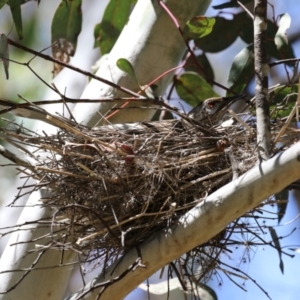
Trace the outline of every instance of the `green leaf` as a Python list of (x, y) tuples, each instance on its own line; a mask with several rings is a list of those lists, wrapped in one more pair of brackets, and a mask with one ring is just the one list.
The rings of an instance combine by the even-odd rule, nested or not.
[[(230, 2), (226, 2), (222, 4), (214, 6), (211, 6), (215, 9), (220, 9), (236, 7), (240, 7), (240, 6), (237, 1), (238, 0), (231, 0)], [(246, 4), (254, 0), (241, 0), (239, 1), (243, 4)]]
[(95, 42), (94, 47), (100, 47), (102, 55), (110, 52), (129, 18), (132, 6), (132, 0), (110, 0), (105, 10), (103, 17), (102, 22), (96, 25), (94, 32)]
[(146, 96), (150, 99), (156, 99), (154, 98), (158, 97), (157, 90), (158, 90), (158, 86), (154, 84), (150, 86), (145, 85), (147, 86), (142, 86), (141, 88)]
[[(267, 33), (268, 37), (267, 42), (267, 47), (268, 55), (275, 58), (280, 59), (286, 59), (293, 58), (295, 57), (293, 49), (291, 45), (287, 42), (285, 34), (279, 33), (278, 35), (278, 26), (272, 22), (268, 21)], [(288, 62), (287, 65), (293, 66), (295, 62)], [(277, 39), (276, 44), (277, 42), (278, 46), (276, 46), (275, 41), (275, 37), (277, 34)], [(286, 25), (286, 20), (283, 22), (285, 27)]]
[[(214, 72), (212, 67), (205, 53), (201, 53), (203, 54), (196, 56), (197, 61), (202, 68), (205, 72), (206, 78), (211, 78), (209, 79), (214, 80)], [(192, 71), (197, 73), (200, 75), (202, 75), (202, 73), (199, 69), (195, 63), (193, 58), (190, 56), (187, 61), (186, 65), (184, 67), (185, 70), (188, 71)]]
[(233, 63), (231, 67), (228, 80), (228, 84), (227, 84), (230, 89), (234, 91), (238, 94), (241, 94), (249, 82), (252, 78), (254, 74), (254, 58), (253, 45), (250, 45), (242, 50), (234, 59)]
[(6, 79), (9, 79), (9, 74), (8, 70), (9, 64), (9, 50), (8, 45), (7, 38), (5, 34), (1, 34), (0, 37), (0, 58), (2, 61), (4, 68), (6, 76)]
[(38, 2), (39, 5), (40, 1), (41, 0), (21, 0), (21, 4), (24, 4), (31, 1), (35, 1)]
[[(52, 51), (55, 58), (65, 62), (69, 62), (71, 56), (73, 56), (76, 50), (78, 36), (81, 30), (82, 20), (81, 0), (66, 0), (61, 2), (56, 11), (52, 21), (51, 32), (51, 39), (53, 44)], [(55, 75), (61, 70), (57, 65), (58, 70), (55, 70)]]
[(285, 13), (280, 16), (279, 26), (274, 40), (277, 47), (277, 48), (281, 47), (282, 40), (283, 41), (287, 44), (288, 42), (286, 34), (286, 30), (290, 27), (291, 21), (291, 16), (290, 18), (289, 14)]
[(284, 98), (290, 95), (297, 93), (298, 89), (298, 84), (294, 84), (296, 85), (290, 86), (282, 85), (275, 88), (270, 94), (270, 103), (273, 104), (280, 104)]
[(193, 18), (186, 23), (183, 29), (184, 37), (186, 39), (194, 39), (201, 38), (208, 35), (212, 32), (213, 27), (215, 23), (215, 18), (202, 16), (198, 16)]
[(277, 193), (274, 195), (276, 200), (279, 202), (277, 202), (278, 214), (278, 224), (280, 223), (286, 212), (288, 200), (288, 196), (289, 194), (288, 190), (285, 189), (278, 193)]
[(128, 60), (124, 58), (121, 58), (117, 60), (116, 64), (118, 68), (129, 75), (136, 83), (139, 88), (141, 88), (139, 83), (138, 82), (135, 72), (132, 65), (131, 64)]
[(215, 17), (215, 23), (210, 34), (205, 36), (200, 39), (195, 39), (195, 45), (199, 48), (205, 52), (215, 53), (223, 50), (230, 46), (236, 39), (238, 37), (240, 30), (239, 26), (235, 20), (228, 20), (224, 18), (220, 17)]
[[(271, 113), (275, 108), (275, 114), (276, 115), (272, 114), (272, 118), (278, 117), (280, 118), (288, 116), (293, 108), (297, 100), (297, 98), (298, 84), (296, 84), (292, 86), (280, 86), (273, 90), (270, 94), (270, 109)], [(278, 107), (279, 104), (280, 110)]]
[(238, 27), (239, 26), (240, 27), (239, 36), (245, 43), (249, 44), (253, 43), (254, 36), (254, 32), (253, 21), (249, 16), (247, 13), (243, 12), (234, 16), (234, 19)]
[(291, 17), (286, 13), (287, 14), (282, 14), (279, 22), (279, 26), (276, 34), (274, 40), (274, 42), (282, 58), (290, 58), (294, 56), (293, 51), (291, 51), (291, 47), (289, 45), (288, 39), (286, 34), (286, 30), (290, 27), (291, 21)]
[(8, 0), (0, 0), (0, 9), (6, 4)]
[(270, 235), (271, 233), (272, 240), (278, 253), (280, 262), (279, 266), (282, 273), (283, 275), (284, 271), (284, 266), (282, 258), (282, 253), (280, 244), (279, 239), (276, 232), (274, 228), (270, 227), (269, 226)]
[(82, 21), (81, 0), (67, 0), (61, 2), (56, 11), (52, 21), (51, 33), (52, 35), (52, 42), (56, 42), (60, 39), (64, 39), (71, 43), (76, 49), (77, 42), (77, 38), (81, 30)]
[(23, 39), (23, 30), (22, 25), (21, 6), (21, 0), (8, 0), (8, 4), (9, 4), (13, 19), (16, 31), (20, 40)]
[(177, 93), (181, 99), (185, 100), (189, 105), (195, 106), (206, 99), (211, 97), (220, 96), (215, 93), (211, 86), (198, 74), (194, 72), (186, 72), (179, 77), (175, 81), (175, 86)]

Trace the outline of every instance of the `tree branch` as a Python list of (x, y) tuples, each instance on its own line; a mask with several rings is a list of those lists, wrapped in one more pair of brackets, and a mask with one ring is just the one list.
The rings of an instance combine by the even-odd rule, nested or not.
[(270, 144), (271, 133), (270, 135), (270, 114), (269, 107), (268, 84), (268, 77), (269, 67), (267, 59), (267, 0), (255, 0), (254, 15), (254, 45), (255, 67), (256, 91), (256, 105), (257, 127), (257, 138), (259, 149), (261, 149), (260, 153), (261, 159), (269, 159), (271, 147)]

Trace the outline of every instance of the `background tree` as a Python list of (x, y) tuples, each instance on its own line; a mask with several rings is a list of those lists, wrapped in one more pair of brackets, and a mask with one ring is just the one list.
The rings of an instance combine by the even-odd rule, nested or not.
[[(102, 77), (129, 89), (136, 90), (136, 84), (129, 75), (127, 81), (123, 80), (124, 73), (110, 63), (110, 61), (115, 61), (120, 58), (129, 58), (140, 84), (147, 84), (162, 74), (176, 65), (182, 56), (184, 49), (184, 44), (182, 38), (178, 33), (176, 27), (164, 10), (160, 7), (158, 3), (153, 3), (155, 10), (152, 9), (152, 3), (148, 2), (149, 8), (145, 2), (140, 1), (137, 6), (128, 24), (106, 61), (102, 63), (97, 73)], [(235, 198), (231, 197), (231, 206), (229, 201), (224, 201), (224, 207), (220, 206), (216, 207), (212, 204), (212, 212), (196, 210), (194, 216), (198, 223), (188, 222), (186, 227), (183, 231), (179, 228), (173, 232), (175, 239), (157, 243), (157, 239), (152, 241), (153, 245), (149, 244), (141, 249), (143, 255), (143, 259), (152, 263), (145, 268), (138, 268), (133, 274), (136, 279), (127, 276), (118, 283), (112, 285), (113, 289), (118, 292), (118, 296), (122, 296), (126, 294), (140, 282), (169, 261), (176, 258), (188, 250), (204, 242), (215, 235), (228, 224), (232, 220), (256, 205), (262, 200), (280, 190), (299, 177), (298, 167), (293, 159), (297, 157), (295, 147), (292, 152), (288, 153), (285, 157), (291, 159), (291, 165), (285, 162), (282, 167), (289, 170), (288, 175), (275, 184), (269, 184), (267, 188), (260, 188), (260, 183), (272, 182), (280, 176), (274, 170), (272, 163), (268, 174), (262, 179), (246, 182), (246, 189), (254, 191), (253, 198), (255, 201), (247, 204), (247, 200), (235, 202)], [(252, 31), (248, 29), (249, 23), (245, 13), (235, 15), (233, 22), (228, 22), (223, 18), (217, 17), (215, 27), (218, 29), (215, 34), (220, 35), (220, 28), (228, 28), (227, 33), (231, 33), (233, 36), (226, 36), (227, 45), (220, 45), (220, 40), (216, 42), (213, 31), (204, 41), (200, 39), (199, 42), (195, 41), (196, 45), (202, 50), (207, 51), (204, 47), (212, 47), (212, 52), (222, 50), (232, 43), (238, 35), (247, 39)], [(253, 66), (250, 59), (253, 55), (251, 47), (246, 47), (236, 59), (231, 72), (228, 86), (238, 92), (242, 92), (253, 75)], [(38, 278), (42, 283), (45, 279), (38, 275), (36, 277), (37, 272), (31, 272), (15, 290), (16, 295), (25, 294), (21, 289), (22, 284), (29, 298), (42, 296), (50, 293), (54, 299), (61, 298), (61, 292), (57, 287), (60, 280), (59, 274), (66, 279), (66, 272), (61, 273), (54, 270), (49, 285), (49, 276), (47, 276), (48, 285), (43, 285), (44, 289), (36, 289), (33, 294), (28, 293), (29, 287), (37, 283)], [(187, 73), (176, 77), (175, 84), (179, 96), (193, 105), (202, 100), (214, 94), (211, 88), (203, 83), (201, 86), (207, 86), (208, 92), (202, 90), (191, 97), (189, 91), (191, 89), (197, 92), (197, 88), (201, 79), (200, 75)], [(85, 104), (77, 104), (74, 111), (77, 121), (92, 126), (99, 121), (97, 112), (99, 109), (103, 115), (109, 108), (107, 103), (95, 104), (96, 103)], [(115, 94), (115, 90), (110, 86), (105, 85), (95, 81), (91, 81), (81, 98), (99, 98), (104, 96), (113, 94), (114, 98), (125, 94)], [(178, 4), (180, 8), (173, 7), (172, 1), (166, 3), (172, 13), (177, 19), (182, 20), (181, 27), (189, 19), (197, 14), (195, 8), (198, 4), (190, 8), (188, 3)], [(12, 264), (11, 255), (11, 248), (7, 248), (8, 250), (3, 254), (1, 265), (1, 270), (27, 268), (31, 266), (35, 258), (27, 256), (27, 259), (17, 260), (20, 265)], [(122, 110), (109, 120), (112, 122), (123, 122), (145, 120), (145, 112), (149, 113), (151, 110), (143, 110), (138, 114), (130, 114), (130, 110)], [(178, 48), (178, 53), (169, 61), (170, 56), (166, 50), (166, 57), (161, 54), (152, 55), (158, 51), (154, 48), (147, 51), (147, 47), (151, 46), (151, 38), (164, 41), (163, 46), (171, 48), (173, 53)], [(28, 217), (31, 216), (36, 220), (52, 212), (46, 212), (39, 208), (33, 213), (33, 207), (25, 209), (19, 222), (28, 221)], [(212, 215), (217, 217), (219, 221), (211, 231), (199, 234), (198, 230), (192, 231), (196, 228), (205, 228), (208, 221), (207, 217), (211, 217)], [(136, 49), (135, 40), (146, 47), (141, 51), (146, 58), (139, 57), (138, 64), (132, 56), (132, 49)], [(57, 264), (60, 258), (60, 254), (56, 255), (50, 252), (42, 257), (47, 266)], [(128, 253), (128, 258), (118, 265), (120, 274), (128, 268), (128, 261), (131, 263), (136, 260), (136, 253)], [(169, 81), (169, 77), (165, 76), (159, 82), (158, 95), (162, 95)], [(15, 250), (17, 255), (21, 258), (28, 250), (28, 244), (22, 244), (17, 246)], [(2, 280), (5, 290), (14, 283), (16, 279), (9, 272), (9, 279)], [(145, 18), (138, 18), (144, 15), (138, 10), (138, 6), (147, 12), (147, 25), (152, 29), (148, 31), (144, 29)], [(181, 5), (191, 9), (187, 17), (180, 18), (178, 14), (182, 9)], [(166, 36), (164, 32), (156, 29), (155, 24), (160, 28), (164, 28), (168, 33), (168, 38), (172, 38), (171, 30), (174, 30), (174, 40), (166, 41)], [(180, 249), (171, 244), (175, 240), (181, 240), (184, 244)], [(75, 1), (69, 4), (68, 11), (73, 11), (72, 8), (77, 6), (81, 3)], [(33, 232), (36, 237), (43, 235), (42, 231), (47, 232), (49, 228), (43, 229)], [(145, 63), (148, 65), (159, 65), (154, 69), (153, 74), (145, 67)], [(151, 11), (154, 15), (159, 10), (162, 17), (157, 19), (151, 17)], [(203, 13), (208, 3), (203, 3), (203, 7), (199, 8), (199, 14)], [(153, 254), (153, 247), (160, 256), (156, 260)], [(36, 194), (36, 198), (32, 198), (30, 203), (34, 203), (38, 200), (40, 196)], [(134, 28), (143, 29), (136, 34), (132, 34)], [(218, 192), (225, 200), (226, 198), (223, 189)], [(20, 240), (20, 232), (11, 239)], [(226, 188), (226, 194), (231, 195), (230, 186)], [(24, 240), (33, 240), (34, 237), (24, 236)], [(193, 85), (193, 80), (195, 76), (198, 80), (197, 85)], [(239, 192), (243, 192), (243, 186), (239, 182)], [(126, 52), (124, 49), (124, 45), (131, 45)], [(115, 288), (117, 284), (122, 284), (122, 289)], [(244, 63), (244, 68), (237, 67), (241, 62)], [(75, 257), (70, 253), (70, 257), (65, 260), (71, 260)], [(126, 284), (124, 289), (124, 283), (125, 279), (132, 284)], [(210, 203), (209, 199), (215, 199), (216, 195), (212, 198), (208, 198), (206, 203)], [(39, 118), (41, 115), (32, 115), (33, 118)], [(282, 172), (281, 168), (277, 166), (277, 172)], [(246, 64), (245, 54), (250, 62)], [(149, 43), (142, 44), (143, 38)], [(109, 297), (112, 297), (112, 292), (108, 290)], [(240, 28), (234, 32), (230, 28)], [(163, 19), (168, 25), (159, 22)], [(280, 58), (289, 58), (289, 56), (280, 56)], [(144, 26), (139, 26), (138, 19)], [(20, 114), (20, 107), (15, 110)], [(188, 242), (184, 237), (191, 237)], [(162, 44), (160, 43), (152, 43), (156, 46)], [(216, 45), (222, 49), (215, 50)], [(198, 58), (205, 59), (204, 54)], [(103, 20), (101, 31), (105, 25)], [(212, 44), (208, 44), (210, 36)], [(243, 73), (238, 73), (242, 70), (247, 70)], [(233, 213), (227, 215), (224, 211)], [(123, 51), (120, 55), (118, 48)], [(206, 80), (209, 76), (205, 72)], [(150, 256), (148, 261), (147, 257), (148, 252)], [(177, 48), (180, 43), (183, 46)], [(175, 249), (171, 253), (169, 249)], [(108, 69), (109, 75), (105, 74)], [(241, 61), (237, 59), (243, 57)], [(43, 244), (42, 240), (38, 244)], [(157, 251), (158, 247), (162, 251)], [(38, 262), (43, 266), (43, 262)], [(268, 171), (268, 165), (265, 166)], [(31, 284), (28, 278), (31, 278)], [(278, 39), (282, 36), (278, 35)], [(133, 258), (129, 256), (133, 254)], [(94, 293), (98, 293), (97, 289)], [(200, 73), (203, 74), (200, 68)], [(119, 76), (121, 81), (118, 81)], [(160, 37), (158, 33), (162, 34)]]

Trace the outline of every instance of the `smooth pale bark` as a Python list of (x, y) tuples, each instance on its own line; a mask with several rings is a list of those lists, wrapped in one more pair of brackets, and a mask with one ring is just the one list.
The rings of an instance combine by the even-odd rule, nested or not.
[[(47, 244), (50, 240), (42, 239), (29, 243), (19, 243), (21, 242), (35, 239), (49, 233), (49, 227), (38, 226), (34, 225), (19, 226), (19, 230), (12, 234), (7, 247), (3, 253), (1, 259), (1, 271), (5, 271), (25, 269), (32, 267), (36, 268), (56, 266), (60, 264), (61, 256), (61, 252), (52, 250), (46, 252), (37, 263), (33, 266), (34, 263), (37, 259), (37, 253), (26, 254), (31, 250), (36, 250), (36, 244), (41, 245)], [(61, 299), (63, 290), (60, 286), (65, 284), (69, 277), (71, 267), (64, 267), (60, 269), (54, 268), (43, 270), (31, 271), (22, 282), (13, 290), (7, 294), (0, 295), (0, 299), (10, 300), (21, 299)], [(31, 196), (18, 221), (18, 224), (23, 224), (52, 216), (53, 211), (36, 206), (41, 196), (39, 192), (35, 192)], [(26, 272), (7, 272), (0, 275), (0, 282), (1, 288), (8, 288), (14, 286)], [(64, 261), (69, 261), (74, 258), (72, 252), (64, 252)], [(55, 289), (51, 280), (55, 281), (56, 288)], [(11, 246), (14, 242), (19, 244)]]
[[(115, 68), (115, 59), (126, 58), (132, 62), (140, 84), (148, 83), (162, 73), (177, 66), (185, 47), (178, 32), (169, 18), (161, 9), (156, 1), (140, 0), (136, 6), (125, 31), (121, 34), (120, 39), (115, 46), (112, 53), (96, 74), (128, 88), (137, 90), (129, 76)], [(17, 288), (6, 294), (1, 294), (0, 299), (20, 299), (24, 300), (41, 299), (55, 300), (61, 299), (72, 271), (72, 267), (59, 269), (45, 269), (41, 271), (31, 271)], [(18, 241), (25, 241), (34, 240), (50, 231), (40, 226), (33, 226), (30, 230), (13, 233), (0, 261), (0, 271), (11, 270), (18, 270), (31, 267), (38, 254), (32, 254), (24, 259), (29, 250), (35, 248), (35, 243), (22, 244), (21, 246), (9, 246)], [(204, 13), (211, 1), (207, 0), (198, 1), (190, 0), (169, 0), (164, 2), (172, 11), (182, 24), (195, 15)], [(93, 127), (112, 105), (85, 104), (76, 106), (75, 110), (76, 120)], [(24, 220), (45, 218), (51, 216), (49, 209), (39, 208), (40, 203), (38, 194), (29, 198), (28, 206), (23, 211), (17, 224), (23, 224)], [(81, 98), (98, 98), (104, 96), (114, 96), (119, 95), (115, 90), (97, 81), (92, 80)], [(145, 110), (124, 110), (109, 121), (111, 122), (137, 121), (149, 118), (154, 113), (149, 109)], [(9, 289), (22, 277), (22, 272), (0, 273), (0, 293)], [(45, 256), (35, 267), (47, 267), (58, 264), (61, 253), (54, 251), (49, 251)], [(33, 115), (34, 111), (25, 109), (17, 112), (20, 116), (39, 119), (45, 116), (40, 114)], [(169, 77), (159, 81), (159, 93), (163, 94), (168, 83)], [(64, 263), (76, 260), (75, 254), (65, 253)], [(36, 244), (43, 244), (39, 239)], [(107, 65), (112, 62), (112, 66)]]
[[(145, 85), (150, 83), (165, 72), (177, 66), (186, 49), (183, 39), (178, 30), (171, 19), (163, 9), (159, 6), (158, 1), (143, 0), (138, 2), (130, 18), (130, 22), (125, 27), (113, 50), (102, 60), (101, 65), (96, 74), (128, 89), (136, 91), (140, 90), (134, 80), (119, 69), (116, 65), (117, 60), (121, 58), (125, 58), (130, 61), (133, 67), (138, 81), (140, 85)], [(178, 20), (181, 26), (185, 24), (187, 20), (193, 17), (204, 13), (211, 1), (195, 1), (191, 0), (187, 1), (170, 0), (164, 2)], [(92, 126), (105, 123), (101, 116), (116, 104), (109, 103), (85, 103), (76, 105), (74, 112), (77, 122)], [(127, 95), (105, 84), (92, 79), (81, 98), (96, 99), (106, 97), (123, 97)], [(124, 109), (120, 111), (114, 116), (108, 119), (110, 123), (122, 123), (149, 120), (156, 110), (145, 109)], [(163, 95), (173, 73), (171, 73), (154, 83), (158, 86), (157, 95)], [(132, 106), (136, 106), (135, 102)]]
[[(280, 191), (294, 181), (300, 178), (300, 144), (299, 142), (289, 149), (273, 158), (258, 165), (245, 174), (234, 181), (228, 184), (206, 198), (206, 200), (192, 209), (181, 218), (180, 225), (174, 227), (167, 233), (161, 233), (146, 241), (140, 246), (140, 250), (142, 258), (140, 262), (141, 266), (132, 271), (128, 272), (124, 277), (107, 286), (101, 297), (101, 300), (122, 299), (139, 284), (165, 265), (196, 246), (204, 243), (225, 228), (227, 224), (239, 217), (258, 205), (265, 199)], [(95, 299), (98, 293), (101, 292), (101, 287), (93, 290), (93, 292), (88, 293), (89, 289), (108, 282), (112, 279), (122, 275), (138, 258), (136, 249), (133, 249), (120, 260), (115, 262), (112, 266), (106, 269), (104, 278), (101, 274), (98, 278), (87, 284), (85, 288), (67, 299), (74, 300), (82, 294), (87, 294), (82, 299), (90, 300)]]

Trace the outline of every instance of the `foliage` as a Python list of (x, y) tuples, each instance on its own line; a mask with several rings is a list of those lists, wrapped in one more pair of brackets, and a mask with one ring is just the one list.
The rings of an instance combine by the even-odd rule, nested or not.
[[(214, 90), (214, 86), (218, 86), (224, 89), (228, 95), (245, 93), (253, 95), (253, 91), (249, 88), (249, 84), (253, 79), (255, 74), (254, 69), (255, 61), (253, 39), (253, 21), (247, 13), (241, 10), (237, 13), (232, 13), (230, 19), (224, 17), (220, 14), (215, 17), (196, 16), (186, 23), (180, 32), (187, 45), (188, 50), (182, 60), (181, 66), (177, 69), (169, 89), (169, 98), (173, 89), (175, 89), (179, 98), (194, 107), (208, 98), (219, 96)], [(81, 31), (82, 19), (81, 0), (68, 0), (61, 2), (55, 13), (52, 23), (52, 37), (55, 75), (63, 68), (58, 61), (68, 63), (76, 50), (78, 37)], [(135, 2), (131, 0), (122, 1), (116, 0), (111, 0), (106, 9), (103, 18), (94, 29), (95, 45), (103, 54), (110, 53), (127, 22)], [(268, 20), (268, 35), (266, 49), (270, 60), (275, 59), (285, 60), (295, 58), (293, 47), (287, 39), (286, 32), (290, 25), (291, 21), (287, 13), (279, 16), (279, 22)], [(296, 94), (298, 87), (291, 78), (287, 84), (282, 84), (270, 92), (270, 109), (273, 120), (282, 120), (291, 115), (297, 100)], [(228, 76), (226, 88), (215, 81), (215, 70), (208, 57), (208, 53), (218, 53), (230, 47), (238, 38), (244, 41), (246, 45), (234, 58)], [(200, 249), (194, 249), (187, 253), (188, 258), (200, 260), (205, 256), (214, 256), (216, 265), (221, 266), (222, 262), (216, 254), (215, 249), (210, 252), (213, 242), (218, 239), (217, 247), (221, 249), (226, 247), (226, 243), (232, 243), (231, 235), (237, 227), (230, 224), (227, 231), (205, 245), (207, 252), (196, 253)], [(21, 11), (21, 7), (24, 1), (6, 0), (8, 1), (0, 1), (0, 8), (9, 3), (18, 38), (23, 39), (23, 29)], [(134, 69), (128, 61), (121, 57), (116, 63), (121, 70), (130, 75), (137, 84), (138, 93), (153, 99), (139, 83), (135, 73)], [(9, 41), (5, 35), (1, 33), (0, 42), (0, 57), (3, 63), (6, 75), (8, 79), (8, 56), (7, 45)], [(272, 240), (271, 246), (278, 251), (280, 269), (283, 273), (284, 266), (282, 257), (283, 253), (275, 229), (270, 227), (269, 230)], [(286, 210), (286, 194), (276, 194), (276, 201), (271, 202), (278, 205), (278, 222), (280, 222)], [(233, 0), (213, 7), (217, 10), (240, 6), (238, 2)], [(282, 62), (287, 66), (296, 68), (294, 59)], [(256, 219), (259, 212), (260, 207), (254, 212), (249, 213)], [(241, 218), (235, 222), (241, 227), (245, 219)], [(189, 261), (179, 262), (183, 258), (178, 258), (179, 265), (187, 265)], [(169, 118), (174, 116), (162, 114), (162, 118)], [(202, 275), (201, 279), (208, 276), (207, 274)], [(245, 4), (251, 1), (240, 1)], [(122, 145), (121, 149), (127, 145)]]
[(133, 5), (137, 1), (133, 0), (114, 0), (110, 1), (104, 13), (101, 23), (97, 24), (94, 32), (95, 42), (94, 46), (100, 48), (102, 55), (109, 53), (117, 40), (123, 28), (127, 22)]

